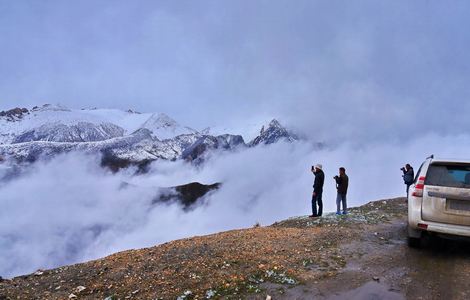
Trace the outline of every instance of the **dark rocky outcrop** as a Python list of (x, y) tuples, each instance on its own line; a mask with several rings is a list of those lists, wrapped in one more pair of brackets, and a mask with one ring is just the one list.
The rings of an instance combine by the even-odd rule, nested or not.
[(124, 169), (130, 167), (137, 167), (137, 174), (143, 174), (148, 172), (150, 165), (154, 160), (147, 159), (136, 161), (128, 159), (117, 157), (119, 156), (114, 155), (110, 152), (105, 151), (101, 157), (101, 161), (100, 163), (101, 167), (107, 168), (114, 173), (118, 172), (120, 169)]
[(205, 135), (200, 138), (194, 143), (183, 151), (181, 157), (186, 160), (191, 161), (198, 164), (204, 161), (204, 155), (211, 150), (233, 150), (239, 147), (246, 147), (245, 143), (242, 136), (238, 135), (225, 134), (217, 136)]
[(24, 108), (20, 108), (19, 107), (5, 111), (0, 111), (0, 117), (6, 117), (8, 121), (15, 121), (23, 118), (24, 115), (29, 113), (28, 109)]
[(154, 199), (153, 204), (160, 203), (177, 203), (182, 204), (183, 210), (187, 211), (193, 209), (197, 204), (201, 204), (200, 199), (210, 192), (219, 189), (222, 183), (216, 183), (209, 185), (205, 185), (198, 182), (193, 182), (191, 183), (174, 187), (166, 188), (161, 189), (162, 194), (158, 198)]

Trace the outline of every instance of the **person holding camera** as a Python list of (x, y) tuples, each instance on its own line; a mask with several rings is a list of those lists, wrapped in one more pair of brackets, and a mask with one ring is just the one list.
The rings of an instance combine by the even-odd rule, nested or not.
[(349, 180), (349, 179), (345, 172), (345, 168), (340, 166), (339, 171), (339, 177), (338, 175), (334, 176), (335, 182), (336, 180), (337, 193), (337, 197), (336, 201), (337, 209), (336, 214), (339, 215), (341, 214), (341, 203), (342, 205), (343, 210), (342, 214), (344, 215), (347, 214), (347, 201), (346, 197), (348, 188)]
[(414, 171), (411, 165), (410, 164), (406, 164), (404, 168), (403, 166), (400, 170), (403, 172), (402, 178), (403, 177), (404, 182), (407, 187), (406, 190), (407, 196), (408, 194), (409, 188), (412, 183), (413, 183), (414, 179)]
[[(322, 196), (324, 180), (324, 173), (322, 170), (322, 165), (320, 164), (315, 164), (317, 165), (311, 167), (311, 170), (315, 177), (314, 181), (312, 199), (311, 204), (312, 202), (312, 215), (309, 216), (311, 217), (317, 217), (322, 216), (323, 205), (322, 200)], [(317, 210), (317, 203), (318, 205), (318, 213)]]

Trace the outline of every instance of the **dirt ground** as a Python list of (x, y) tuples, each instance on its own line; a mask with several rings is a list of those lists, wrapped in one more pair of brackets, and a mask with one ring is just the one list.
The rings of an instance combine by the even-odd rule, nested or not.
[(423, 249), (411, 249), (406, 244), (406, 203), (404, 198), (372, 202), (351, 210), (350, 215), (342, 216), (327, 214), (320, 218), (297, 217), (276, 223), (271, 226), (229, 231), (207, 236), (184, 239), (145, 249), (121, 252), (99, 260), (38, 272), (8, 280), (0, 280), (0, 299), (219, 299), (357, 299), (470, 299), (470, 243), (437, 239), (429, 239)]
[(470, 299), (470, 243), (466, 241), (456, 241), (437, 238), (430, 238), (421, 249), (409, 248), (406, 243), (406, 220), (402, 218), (395, 218), (385, 223), (369, 226), (363, 232), (358, 239), (341, 245), (340, 250), (341, 255), (345, 257), (346, 265), (333, 277), (326, 280), (307, 281), (301, 286), (290, 289), (282, 296), (276, 295), (273, 299)]

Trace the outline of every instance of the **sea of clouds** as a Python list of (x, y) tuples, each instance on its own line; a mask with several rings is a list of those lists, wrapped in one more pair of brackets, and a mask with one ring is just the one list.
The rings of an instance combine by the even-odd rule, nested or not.
[[(313, 176), (310, 170), (311, 165), (321, 162), (326, 176), (323, 198), (325, 212), (335, 211), (335, 184), (333, 178), (340, 166), (344, 166), (350, 178), (348, 197), (349, 206), (356, 206), (375, 200), (406, 195), (399, 168), (410, 162), (417, 170), (421, 162), (431, 153), (444, 157), (468, 158), (470, 139), (468, 135), (446, 136), (429, 135), (403, 142), (360, 145), (356, 143), (346, 143), (333, 148), (319, 149), (307, 142), (290, 143), (280, 143), (233, 152), (213, 153), (203, 165), (195, 166), (183, 161), (159, 161), (152, 163), (150, 173), (135, 176), (133, 170), (125, 170), (114, 174), (99, 166), (99, 157), (74, 153), (60, 156), (48, 161), (35, 163), (28, 171), (13, 179), (3, 180), (0, 187), (0, 276), (9, 277), (32, 272), (40, 268), (49, 268), (94, 259), (122, 250), (146, 247), (180, 238), (213, 233), (225, 230), (250, 227), (259, 222), (263, 226), (290, 217), (310, 214)], [(209, 184), (221, 181), (222, 186), (218, 191), (209, 194), (200, 205), (185, 213), (179, 204), (151, 204), (158, 195), (158, 188), (185, 184), (194, 181)]]

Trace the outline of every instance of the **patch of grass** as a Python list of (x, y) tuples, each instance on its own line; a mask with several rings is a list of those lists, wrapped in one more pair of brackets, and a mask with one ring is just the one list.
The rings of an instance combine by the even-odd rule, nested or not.
[(312, 259), (303, 259), (301, 263), (303, 267), (307, 267), (306, 268), (310, 266), (314, 265), (314, 263)]
[(346, 262), (345, 258), (339, 255), (334, 255), (330, 257), (339, 267), (344, 268), (346, 266)]
[[(210, 294), (212, 299), (217, 299), (221, 297), (228, 299), (236, 299), (240, 298), (240, 295), (247, 294), (261, 293), (265, 290), (260, 287), (260, 283), (265, 282), (261, 279), (253, 276), (249, 276), (248, 280), (242, 281), (243, 280), (228, 282), (210, 290)], [(208, 292), (206, 292), (206, 298), (208, 298), (207, 295)]]
[[(214, 289), (211, 289), (211, 294), (213, 298), (223, 297), (227, 299), (235, 299), (245, 294), (257, 294), (265, 292), (265, 289), (260, 285), (267, 282), (284, 285), (290, 287), (300, 284), (300, 281), (292, 276), (288, 275), (286, 272), (278, 270), (267, 270), (265, 271), (260, 271), (249, 276), (246, 280), (226, 283)], [(280, 287), (278, 290), (280, 294), (286, 293), (284, 287)]]
[(279, 272), (275, 270), (267, 270), (264, 274), (265, 280), (274, 283), (292, 285), (297, 285), (298, 281), (294, 278), (288, 275), (284, 272)]

